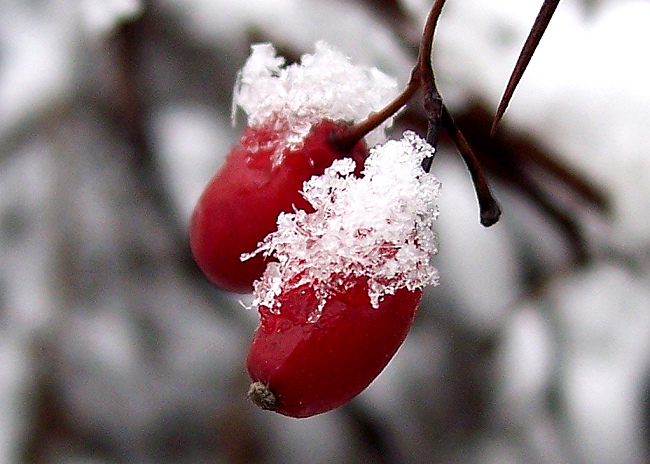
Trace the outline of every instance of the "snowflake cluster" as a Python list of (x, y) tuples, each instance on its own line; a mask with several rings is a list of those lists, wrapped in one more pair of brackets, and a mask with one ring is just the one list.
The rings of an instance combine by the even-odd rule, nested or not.
[[(276, 297), (281, 293), (308, 283), (314, 288), (322, 309), (330, 295), (343, 291), (357, 279), (367, 278), (370, 303), (376, 308), (382, 297), (404, 287), (412, 291), (438, 282), (438, 273), (431, 263), (433, 255), (437, 252), (436, 238), (431, 226), (439, 213), (435, 202), (441, 185), (433, 175), (424, 171), (421, 164), (424, 159), (433, 156), (433, 148), (410, 130), (399, 140), (392, 140), (372, 149), (360, 177), (354, 175), (354, 162), (350, 159), (337, 160), (322, 176), (315, 176), (303, 184), (303, 195), (316, 211), (310, 213), (300, 210), (290, 213), (282, 213), (277, 220), (278, 230), (265, 238), (253, 253), (245, 254), (241, 259), (247, 259), (259, 253), (277, 258), (277, 262), (270, 262), (262, 278), (255, 283), (255, 305), (278, 311)], [(315, 321), (317, 313), (311, 316)]]
[[(274, 47), (268, 43), (252, 45), (250, 56), (239, 73), (234, 89), (233, 106), (233, 123), (239, 106), (247, 114), (249, 126), (257, 126), (276, 119), (282, 114), (280, 123), (288, 129), (287, 145), (298, 146), (315, 123), (325, 119), (355, 121), (381, 109), (397, 95), (398, 89), (397, 82), (376, 68), (353, 65), (348, 57), (323, 42), (318, 42), (315, 47), (315, 53), (302, 55), (300, 63), (286, 65), (285, 59), (278, 56)], [(392, 124), (391, 118), (367, 136), (367, 143), (372, 146), (385, 140), (384, 130)]]

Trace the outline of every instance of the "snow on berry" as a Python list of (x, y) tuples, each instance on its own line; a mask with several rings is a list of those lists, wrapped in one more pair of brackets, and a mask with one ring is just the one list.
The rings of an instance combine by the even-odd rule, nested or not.
[[(376, 69), (352, 65), (348, 58), (323, 43), (318, 43), (314, 54), (303, 56), (299, 64), (287, 65), (270, 44), (253, 45), (251, 55), (239, 74), (233, 97), (233, 119), (239, 106), (248, 114), (248, 124), (237, 146), (233, 147), (220, 169), (207, 185), (197, 203), (190, 224), (190, 243), (195, 260), (209, 280), (224, 289), (237, 292), (253, 291), (253, 281), (261, 276), (266, 263), (262, 256), (243, 262), (239, 258), (242, 253), (251, 251), (265, 236), (276, 228), (276, 221), (280, 212), (289, 212), (297, 208), (310, 208), (299, 192), (304, 182), (314, 175), (321, 175), (334, 159), (351, 158), (356, 164), (359, 173), (367, 154), (366, 143), (362, 139), (353, 146), (339, 146), (332, 141), (334, 134), (346, 130), (348, 124), (382, 108), (397, 92), (396, 82)], [(384, 137), (381, 129), (369, 134), (373, 143)]]
[(439, 214), (435, 202), (441, 185), (433, 175), (422, 170), (422, 160), (433, 155), (434, 149), (414, 133), (407, 130), (401, 140), (393, 140), (371, 149), (360, 177), (354, 175), (355, 163), (350, 159), (337, 160), (320, 176), (315, 176), (303, 184), (303, 195), (315, 211), (309, 214), (303, 210), (280, 214), (277, 221), (278, 229), (267, 236), (253, 253), (243, 255), (241, 259), (248, 259), (260, 253), (277, 258), (277, 262), (269, 262), (261, 279), (255, 282), (255, 305), (277, 313), (281, 309), (277, 299), (279, 295), (307, 284), (313, 288), (319, 303), (309, 320), (315, 322), (330, 296), (344, 291), (360, 279), (367, 279), (368, 293), (371, 305), (377, 308), (382, 298), (404, 288), (410, 291), (420, 290), (431, 284), (436, 285), (439, 279), (437, 271), (430, 261), (437, 250), (432, 224)]
[[(287, 130), (286, 145), (298, 146), (315, 124), (325, 119), (350, 122), (365, 118), (371, 113), (380, 110), (398, 94), (397, 82), (376, 68), (353, 65), (348, 57), (321, 41), (316, 44), (314, 53), (303, 55), (299, 63), (288, 65), (283, 57), (277, 56), (275, 48), (269, 43), (258, 44), (251, 46), (251, 54), (238, 75), (234, 90), (233, 107), (233, 123), (239, 106), (246, 113), (248, 126), (255, 127), (273, 121), (279, 130)], [(368, 134), (366, 140), (369, 146), (383, 142), (385, 129), (393, 123), (390, 117), (381, 127)], [(279, 153), (285, 147), (279, 147)]]

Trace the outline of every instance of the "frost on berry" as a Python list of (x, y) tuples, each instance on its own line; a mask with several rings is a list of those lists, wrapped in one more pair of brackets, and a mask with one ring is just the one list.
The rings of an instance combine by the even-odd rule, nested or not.
[(432, 224), (439, 214), (436, 204), (440, 184), (433, 175), (424, 171), (421, 166), (422, 160), (433, 155), (433, 148), (410, 130), (399, 140), (393, 140), (372, 149), (360, 177), (354, 176), (355, 163), (349, 159), (336, 160), (321, 176), (314, 176), (303, 184), (303, 196), (315, 209), (311, 214), (299, 209), (292, 213), (282, 213), (277, 220), (278, 230), (265, 238), (254, 252), (243, 256), (244, 260), (261, 252), (266, 256), (273, 255), (278, 261), (269, 263), (262, 278), (255, 283), (255, 305), (265, 307), (274, 313), (280, 310), (275, 298), (282, 293), (305, 284), (312, 286), (319, 301), (319, 308), (309, 319), (315, 321), (330, 295), (344, 291), (360, 279), (367, 279), (369, 299), (373, 307), (377, 308), (382, 297), (403, 288), (413, 291), (438, 282), (438, 272), (431, 262), (437, 250)]
[[(324, 119), (341, 120), (350, 122), (365, 118), (368, 114), (380, 110), (397, 95), (398, 90), (396, 81), (375, 68), (356, 66), (346, 56), (323, 42), (318, 42), (315, 47), (315, 53), (302, 55), (300, 62), (287, 66), (284, 58), (278, 57), (273, 46), (267, 43), (252, 45), (250, 56), (239, 73), (234, 89), (233, 106), (233, 123), (236, 116), (237, 106), (244, 110), (248, 118), (248, 126), (258, 126), (273, 123), (280, 132), (287, 132), (286, 145), (297, 146), (309, 132), (314, 124)], [(384, 141), (384, 130), (392, 124), (392, 118), (368, 135), (367, 142), (371, 146)]]

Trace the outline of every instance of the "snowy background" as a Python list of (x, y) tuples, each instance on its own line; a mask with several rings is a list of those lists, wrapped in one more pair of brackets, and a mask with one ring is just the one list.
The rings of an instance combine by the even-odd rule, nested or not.
[[(189, 257), (186, 229), (192, 205), (242, 129), (230, 127), (232, 85), (253, 41), (270, 41), (289, 58), (296, 58), (322, 39), (349, 54), (355, 63), (376, 66), (405, 84), (414, 61), (415, 47), (430, 4), (429, 0), (151, 0), (0, 0), (0, 463), (559, 463), (650, 463), (650, 151), (647, 134), (650, 121), (649, 2), (629, 0), (563, 0), (515, 96), (496, 140), (489, 141), (480, 130), (486, 112), (493, 112), (542, 0), (448, 0), (434, 44), (434, 63), (443, 97), (480, 150), (505, 213), (501, 222), (489, 230), (481, 228), (469, 175), (444, 139), (432, 168), (443, 184), (438, 224), (441, 285), (428, 291), (413, 330), (389, 367), (360, 397), (341, 409), (299, 422), (257, 409), (246, 400), (245, 352), (258, 316), (240, 305), (240, 297), (220, 292), (206, 282)], [(421, 130), (421, 113), (405, 113), (400, 126)]]

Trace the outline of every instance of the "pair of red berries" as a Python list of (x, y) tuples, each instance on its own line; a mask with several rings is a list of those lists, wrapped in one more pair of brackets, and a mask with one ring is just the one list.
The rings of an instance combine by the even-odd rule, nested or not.
[[(377, 302), (368, 297), (372, 283), (359, 270), (354, 274), (329, 284), (329, 293), (325, 301), (311, 282), (283, 284), (272, 304), (259, 304), (260, 319), (247, 358), (247, 369), (253, 381), (248, 395), (259, 406), (293, 417), (306, 417), (327, 411), (344, 404), (366, 388), (388, 363), (403, 341), (414, 319), (421, 296), (421, 288), (393, 288)], [(287, 144), (288, 130), (284, 120), (273, 118), (263, 124), (245, 129), (238, 146), (232, 149), (221, 169), (208, 184), (197, 203), (190, 225), (190, 242), (194, 258), (209, 280), (224, 289), (237, 292), (249, 292), (273, 258), (259, 254), (243, 262), (242, 254), (253, 252), (265, 237), (276, 230), (278, 215), (298, 210), (313, 212), (312, 205), (301, 196), (302, 184), (312, 177), (321, 175), (335, 160), (352, 159), (356, 167), (354, 174), (360, 176), (369, 152), (362, 141), (350, 148), (340, 148), (335, 142), (337, 136), (348, 128), (347, 124), (324, 119), (315, 124), (299, 145)], [(311, 317), (317, 310), (319, 318)]]

